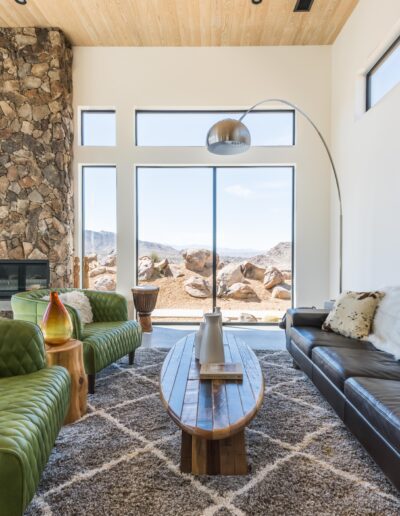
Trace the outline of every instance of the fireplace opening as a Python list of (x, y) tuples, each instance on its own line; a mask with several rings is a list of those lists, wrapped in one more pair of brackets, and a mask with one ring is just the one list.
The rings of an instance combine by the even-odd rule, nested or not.
[(0, 299), (10, 300), (12, 295), (16, 293), (28, 290), (34, 290), (44, 288), (49, 288), (49, 282), (50, 276), (48, 260), (0, 260)]

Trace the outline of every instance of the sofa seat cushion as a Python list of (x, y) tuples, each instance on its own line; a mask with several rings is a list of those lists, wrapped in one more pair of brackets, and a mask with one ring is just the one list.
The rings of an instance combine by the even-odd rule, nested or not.
[(351, 377), (362, 377), (377, 378), (395, 380), (400, 380), (400, 363), (394, 360), (392, 356), (383, 352), (358, 349), (327, 347), (315, 347), (312, 351), (312, 360), (323, 372), (339, 389), (343, 391), (345, 380)]
[(344, 391), (348, 399), (359, 411), (387, 440), (400, 454), (400, 381), (394, 380), (387, 380), (375, 378), (354, 377), (349, 379), (345, 382)]
[(295, 344), (308, 356), (311, 357), (311, 354), (314, 347), (323, 346), (358, 349), (369, 350), (367, 349), (373, 350), (374, 348), (372, 344), (366, 341), (352, 339), (336, 334), (327, 332), (315, 327), (292, 327), (290, 330), (290, 337)]
[(133, 351), (141, 344), (141, 328), (136, 321), (130, 320), (129, 321), (105, 322), (97, 322), (85, 325), (83, 329), (83, 343), (85, 367), (87, 374), (94, 374), (113, 362)]
[(69, 405), (70, 395), (70, 377), (66, 369), (55, 366), (44, 368), (34, 373), (0, 379), (0, 462), (3, 466), (1, 474), (4, 480), (12, 474), (16, 491), (14, 496), (17, 504), (23, 509), (34, 495), (42, 472), (46, 464), (58, 433), (61, 427)]

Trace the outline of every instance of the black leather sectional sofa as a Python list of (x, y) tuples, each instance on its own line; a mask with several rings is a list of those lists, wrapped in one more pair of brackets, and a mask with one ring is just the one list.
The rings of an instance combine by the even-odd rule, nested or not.
[(400, 363), (389, 354), (379, 351), (369, 342), (352, 339), (321, 330), (321, 327), (329, 312), (325, 310), (293, 309), (287, 312), (286, 323), (286, 338), (287, 348), (293, 358), (295, 367), (301, 368), (312, 380), (322, 394), (395, 486), (400, 490)]

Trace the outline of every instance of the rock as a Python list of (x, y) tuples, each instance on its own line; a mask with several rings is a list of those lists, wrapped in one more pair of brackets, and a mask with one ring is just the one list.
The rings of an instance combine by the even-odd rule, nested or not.
[(8, 252), (8, 255), (9, 259), (17, 260), (24, 259), (24, 254), (23, 247), (20, 245), (18, 245), (18, 246), (12, 249)]
[(263, 281), (265, 273), (265, 268), (260, 267), (250, 262), (244, 262), (241, 267), (242, 268), (242, 272), (245, 278)]
[(43, 201), (43, 199), (42, 195), (38, 192), (39, 191), (35, 189), (28, 195), (28, 199), (32, 202), (38, 203), (42, 203)]
[(208, 281), (201, 277), (197, 276), (193, 276), (184, 282), (184, 288), (187, 293), (193, 297), (200, 298), (206, 298), (211, 297), (211, 287)]
[(172, 276), (172, 272), (170, 268), (169, 263), (167, 257), (159, 262), (154, 264), (154, 268), (161, 276), (166, 277), (170, 277)]
[(5, 101), (0, 101), (0, 107), (6, 117), (10, 119), (14, 119), (16, 116), (16, 114), (14, 110), (10, 105), (10, 104)]
[(38, 249), (36, 248), (29, 254), (28, 259), (33, 260), (43, 260), (47, 259), (47, 256)]
[(189, 249), (182, 252), (182, 255), (185, 261), (185, 267), (189, 270), (195, 272), (202, 272), (206, 269), (212, 267), (212, 262), (213, 260), (211, 251), (204, 249)]
[(103, 274), (106, 273), (106, 267), (102, 266), (95, 268), (90, 271), (89, 276), (90, 277), (95, 277)]
[(33, 35), (31, 35), (17, 34), (15, 37), (15, 41), (17, 45), (21, 48), (28, 45), (36, 45), (37, 41), (37, 37)]
[(144, 256), (139, 258), (138, 265), (138, 279), (142, 281), (149, 281), (153, 275), (154, 271), (154, 264), (153, 260), (149, 257), (148, 256)]
[(27, 242), (23, 242), (22, 245), (23, 245), (24, 257), (27, 258), (31, 253), (33, 249), (33, 245), (31, 243)]
[(94, 284), (94, 288), (97, 290), (104, 291), (115, 291), (116, 287), (116, 282), (114, 278), (108, 277), (103, 277), (97, 279)]
[(222, 269), (217, 273), (217, 295), (220, 297), (224, 295), (227, 291), (230, 286), (236, 283), (241, 283), (243, 279), (242, 269), (239, 263), (233, 263), (228, 264)]
[(235, 283), (229, 287), (224, 297), (241, 300), (253, 298), (257, 297), (255, 292), (251, 286), (243, 283)]
[(169, 268), (171, 272), (173, 278), (177, 278), (185, 276), (181, 269), (179, 265), (173, 264), (169, 264)]
[(240, 313), (239, 320), (241, 322), (257, 322), (258, 320), (254, 315), (247, 313), (242, 313), (244, 312)]
[(31, 72), (34, 76), (41, 77), (46, 74), (49, 69), (49, 64), (45, 62), (43, 63), (34, 64), (31, 69)]
[(7, 190), (9, 185), (9, 181), (6, 176), (2, 175), (4, 176), (0, 176), (0, 193), (5, 193)]
[(33, 118), (35, 121), (39, 121), (45, 118), (49, 115), (50, 111), (48, 106), (45, 103), (44, 105), (34, 106), (32, 107)]
[(291, 294), (290, 290), (280, 286), (278, 286), (274, 288), (272, 294), (272, 298), (280, 299), (285, 300), (290, 300), (291, 298)]
[(285, 281), (288, 280), (292, 280), (292, 272), (290, 271), (282, 271), (282, 275)]
[(21, 128), (21, 132), (25, 134), (31, 135), (33, 133), (34, 127), (32, 123), (28, 121), (24, 120), (22, 123)]
[(116, 255), (115, 250), (113, 253), (100, 260), (100, 264), (103, 266), (110, 267), (115, 267), (116, 265)]
[(0, 219), (6, 219), (9, 215), (9, 208), (6, 206), (0, 206)]
[(268, 267), (265, 272), (264, 281), (264, 287), (267, 289), (271, 289), (276, 286), (283, 282), (284, 279), (282, 273), (275, 267)]
[(41, 83), (41, 79), (33, 76), (28, 76), (23, 79), (23, 84), (25, 89), (36, 89), (40, 87)]
[(89, 264), (95, 261), (97, 262), (97, 254), (95, 253), (91, 253), (93, 254), (86, 255), (86, 258)]
[(20, 106), (17, 111), (20, 118), (25, 118), (23, 119), (31, 120), (32, 118), (32, 108), (29, 103), (25, 103)]

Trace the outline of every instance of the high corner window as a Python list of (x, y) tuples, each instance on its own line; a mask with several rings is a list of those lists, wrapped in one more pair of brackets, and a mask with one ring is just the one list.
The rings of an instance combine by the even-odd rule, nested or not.
[(366, 110), (370, 109), (394, 87), (400, 83), (400, 36), (391, 46), (371, 69), (367, 74), (366, 79), (367, 94), (366, 97)]
[(83, 110), (81, 113), (81, 146), (116, 146), (116, 113), (112, 110)]
[[(225, 118), (240, 118), (244, 111), (230, 112), (226, 111), (136, 111), (136, 146), (145, 146), (171, 147), (178, 146), (204, 147), (208, 130), (216, 122)], [(295, 144), (294, 128), (295, 124), (294, 119), (295, 115), (293, 110), (258, 110), (248, 114), (244, 121), (250, 131), (252, 140), (252, 146), (291, 146)]]

